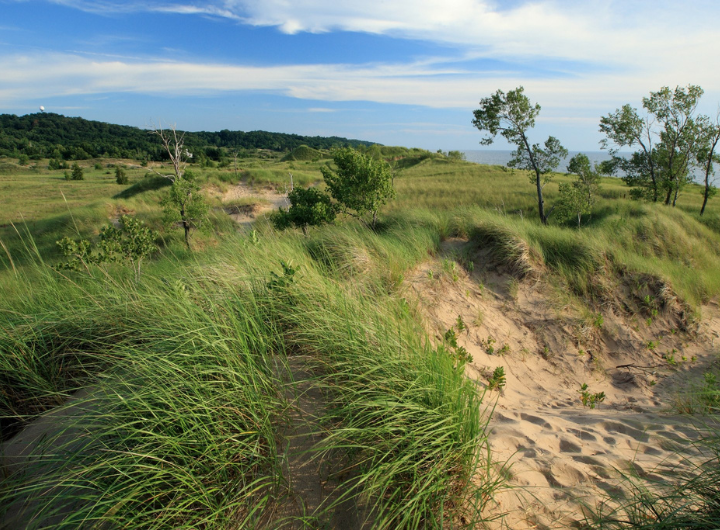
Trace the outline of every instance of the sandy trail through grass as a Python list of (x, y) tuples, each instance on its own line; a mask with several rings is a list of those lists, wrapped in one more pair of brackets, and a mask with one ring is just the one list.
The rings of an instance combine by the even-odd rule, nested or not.
[(290, 424), (283, 434), (287, 445), (283, 453), (285, 474), (290, 491), (287, 502), (280, 508), (273, 524), (287, 519), (287, 526), (294, 529), (315, 528), (341, 528), (351, 530), (365, 528), (352, 499), (334, 505), (343, 490), (341, 478), (333, 474), (338, 463), (316, 458), (317, 449), (323, 438), (322, 416), (326, 413), (326, 398), (316, 383), (316, 375), (312, 367), (313, 362), (311, 356), (295, 355), (288, 358), (291, 381), (286, 384), (285, 397), (291, 405)]

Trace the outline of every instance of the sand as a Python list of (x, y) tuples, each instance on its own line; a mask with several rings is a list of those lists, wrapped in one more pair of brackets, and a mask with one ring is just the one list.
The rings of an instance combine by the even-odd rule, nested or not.
[[(461, 317), (468, 329), (460, 333), (458, 341), (474, 358), (465, 371), (483, 390), (495, 367), (504, 366), (507, 384), (502, 391), (486, 392), (484, 404), (493, 408), (489, 439), (496, 470), (508, 476), (507, 487), (487, 506), (485, 516), (500, 518), (487, 525), (491, 528), (566, 528), (579, 526), (585, 519), (585, 505), (594, 508), (618, 489), (622, 472), (670, 480), (676, 471), (689, 469), (704, 456), (690, 443), (698, 437), (697, 416), (677, 413), (677, 403), (684, 388), (718, 358), (720, 327), (718, 305), (704, 306), (702, 323), (688, 326), (682, 306), (673, 299), (650, 322), (641, 315), (632, 315), (609, 304), (600, 321), (595, 314), (580, 313), (559, 289), (545, 283), (541, 274), (532, 280), (519, 281), (488, 259), (484, 252), (473, 252), (464, 240), (445, 241), (441, 255), (417, 268), (408, 279), (407, 294), (416, 300), (430, 332), (438, 338)], [(605, 400), (594, 409), (582, 405), (579, 389), (584, 382), (591, 393), (605, 392)], [(671, 354), (677, 362), (674, 367), (662, 356)]]

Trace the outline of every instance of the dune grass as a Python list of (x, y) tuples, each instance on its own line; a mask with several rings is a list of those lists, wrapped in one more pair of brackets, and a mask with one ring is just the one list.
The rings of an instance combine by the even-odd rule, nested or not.
[[(262, 232), (258, 240), (235, 235), (215, 250), (191, 256), (167, 256), (148, 266), (138, 284), (120, 267), (61, 276), (37, 263), (36, 271), (27, 267), (4, 287), (13, 290), (0, 313), (3, 332), (0, 342), (0, 386), (17, 390), (0, 402), (4, 433), (56, 406), (68, 406), (68, 413), (24, 467), (7, 463), (0, 501), (8, 519), (22, 503), (29, 501), (21, 520), (63, 528), (106, 526), (157, 528), (216, 528), (254, 526), (266, 519), (289, 492), (282, 470), (281, 434), (289, 404), (283, 399), (285, 357), (299, 351), (314, 356), (328, 404), (323, 445), (315, 448), (316, 457), (342, 461), (337, 473), (352, 469), (352, 478), (341, 482), (339, 499), (365, 504), (376, 528), (440, 528), (468, 506), (469, 499), (485, 499), (494, 482), (488, 480), (482, 495), (472, 483), (486, 440), (480, 413), (481, 395), (446, 355), (433, 349), (418, 322), (396, 290), (399, 275), (436, 248), (437, 240), (429, 229), (389, 223), (382, 234), (371, 234), (357, 226), (330, 227), (315, 236), (325, 248), (344, 246), (357, 247), (349, 255), (368, 254), (369, 263), (359, 283), (345, 281), (349, 272), (311, 253), (312, 242), (298, 235)], [(278, 256), (298, 272), (284, 281)], [(327, 504), (316, 520), (328, 520), (337, 504)], [(88, 394), (84, 398), (66, 400), (83, 388)]]
[[(465, 237), (520, 278), (537, 276), (559, 284), (585, 307), (599, 308), (623, 281), (643, 295), (663, 296), (662, 288), (695, 308), (720, 293), (720, 236), (714, 202), (704, 220), (693, 211), (700, 198), (684, 193), (677, 209), (632, 202), (622, 197), (627, 190), (618, 180), (607, 179), (592, 217), (580, 230), (570, 224), (541, 226), (537, 218), (534, 190), (523, 172), (447, 160), (419, 153), (395, 179), (399, 199), (386, 207), (376, 233), (351, 221), (312, 230), (307, 238), (297, 232), (277, 233), (261, 222), (251, 236), (238, 233), (225, 213), (215, 212), (211, 231), (195, 234), (195, 252), (187, 252), (171, 232), (166, 232), (162, 250), (137, 283), (119, 264), (61, 275), (51, 269), (55, 241), (66, 235), (93, 236), (116, 212), (129, 210), (159, 229), (158, 201), (163, 192), (139, 179), (124, 191), (103, 171), (89, 172), (86, 181), (68, 183), (79, 194), (43, 210), (60, 187), (52, 172), (8, 173), (3, 183), (18, 187), (29, 204), (25, 224), (6, 211), (14, 226), (0, 227), (0, 263), (0, 411), (4, 438), (39, 416), (67, 406), (67, 414), (26, 465), (5, 464), (0, 506), (8, 518), (25, 499), (37, 528), (46, 523), (59, 527), (227, 528), (265, 525), (291, 492), (283, 470), (283, 434), (291, 404), (284, 396), (289, 372), (287, 357), (299, 353), (310, 357), (327, 404), (320, 442), (307, 457), (332, 463), (338, 491), (315, 515), (314, 524), (325, 524), (344, 500), (363, 508), (360, 513), (374, 528), (441, 528), (473, 523), (500, 480), (491, 471), (482, 395), (450, 358), (427, 337), (417, 312), (402, 296), (401, 284), (411, 269), (438, 251), (443, 238)], [(296, 186), (320, 181), (319, 162), (245, 161), (240, 177), (253, 185), (283, 187), (292, 171)], [(233, 185), (235, 173), (198, 170), (198, 178), (207, 185)], [(549, 205), (556, 198), (558, 178), (545, 189)], [(37, 202), (28, 190), (33, 183), (38, 184)], [(283, 523), (300, 523), (292, 514)]]

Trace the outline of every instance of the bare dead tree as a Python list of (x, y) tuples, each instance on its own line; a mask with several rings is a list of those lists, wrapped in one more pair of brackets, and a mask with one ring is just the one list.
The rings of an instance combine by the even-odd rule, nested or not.
[(193, 156), (184, 146), (184, 139), (185, 133), (178, 135), (175, 125), (172, 125), (169, 130), (165, 130), (160, 126), (153, 128), (152, 133), (158, 136), (170, 159), (173, 167), (173, 174), (164, 174), (152, 168), (155, 173), (174, 182), (183, 178), (187, 164), (187, 159)]

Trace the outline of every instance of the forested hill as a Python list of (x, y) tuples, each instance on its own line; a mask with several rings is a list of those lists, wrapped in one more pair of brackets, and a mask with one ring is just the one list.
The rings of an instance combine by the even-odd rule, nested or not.
[[(23, 154), (32, 159), (51, 158), (70, 160), (79, 160), (104, 156), (156, 160), (163, 160), (166, 156), (157, 136), (144, 129), (70, 117), (52, 113), (36, 113), (22, 116), (0, 113), (0, 155), (18, 157)], [(335, 137), (312, 137), (293, 134), (254, 131), (249, 132), (224, 130), (217, 132), (185, 132), (185, 145), (194, 153), (218, 160), (222, 152), (267, 149), (278, 151), (288, 151), (304, 145), (317, 149), (327, 149), (338, 146), (372, 145), (372, 142)]]

